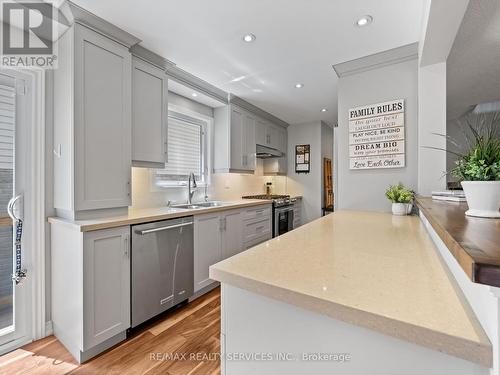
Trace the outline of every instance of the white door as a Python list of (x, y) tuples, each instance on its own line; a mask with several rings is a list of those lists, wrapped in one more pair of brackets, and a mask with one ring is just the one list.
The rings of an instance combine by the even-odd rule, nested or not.
[[(31, 250), (28, 246), (28, 237), (30, 232), (29, 221), (30, 216), (31, 196), (28, 192), (30, 185), (30, 167), (29, 162), (31, 155), (30, 141), (32, 116), (32, 95), (31, 76), (24, 73), (1, 69), (0, 74), (0, 354), (10, 350), (31, 340), (31, 283), (30, 270)], [(21, 239), (17, 253), (20, 257), (16, 263), (16, 237), (17, 218), (21, 219), (23, 224), (22, 233), (18, 233)], [(17, 283), (13, 279), (17, 263), (22, 271), (27, 267), (26, 277), (20, 277)]]

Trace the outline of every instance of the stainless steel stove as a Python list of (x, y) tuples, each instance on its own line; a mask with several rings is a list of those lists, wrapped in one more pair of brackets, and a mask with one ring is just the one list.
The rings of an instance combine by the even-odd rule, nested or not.
[(293, 205), (296, 199), (292, 198), (288, 195), (267, 195), (263, 195), (243, 196), (242, 199), (255, 199), (272, 200), (273, 204), (272, 227), (273, 225), (273, 237), (276, 237), (289, 231), (293, 229), (294, 214), (293, 209)]
[(289, 195), (268, 195), (262, 194), (264, 195), (243, 196), (242, 199), (253, 199), (272, 200), (273, 202), (273, 206), (276, 207), (281, 207), (292, 204), (295, 200), (296, 199), (291, 199)]

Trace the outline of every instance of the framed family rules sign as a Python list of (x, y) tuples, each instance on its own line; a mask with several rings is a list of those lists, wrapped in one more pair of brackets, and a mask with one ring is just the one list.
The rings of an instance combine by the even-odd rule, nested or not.
[(349, 112), (349, 161), (351, 170), (390, 168), (400, 168), (405, 167), (405, 103), (404, 99), (398, 99), (392, 101), (368, 105), (350, 109)]

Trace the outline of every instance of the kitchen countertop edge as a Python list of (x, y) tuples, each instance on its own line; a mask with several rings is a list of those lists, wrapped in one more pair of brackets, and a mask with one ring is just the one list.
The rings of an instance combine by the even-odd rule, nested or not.
[(476, 342), (405, 322), (341, 304), (270, 284), (231, 273), (212, 266), (210, 270), (210, 278), (214, 280), (270, 298), (351, 324), (372, 330), (395, 338), (400, 339), (469, 361), (490, 368), (493, 360), (492, 347), (489, 342)]
[[(241, 208), (272, 204), (272, 200), (239, 200), (220, 206), (197, 209), (186, 209), (168, 212), (166, 207), (138, 209), (129, 211), (128, 215), (114, 217), (83, 220), (72, 220), (59, 217), (49, 217), (48, 222), (52, 224), (62, 224), (73, 228), (81, 232), (86, 232), (104, 229), (109, 229), (129, 225), (133, 225), (157, 221), (172, 219), (189, 216), (193, 216), (216, 212)], [(157, 209), (157, 213), (153, 212)], [(140, 214), (144, 211), (144, 215)]]

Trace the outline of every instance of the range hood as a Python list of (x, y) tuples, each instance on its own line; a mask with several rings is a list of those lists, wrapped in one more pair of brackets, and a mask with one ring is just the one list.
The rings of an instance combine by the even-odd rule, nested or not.
[(283, 155), (285, 154), (278, 150), (257, 144), (256, 147), (256, 157), (262, 159), (275, 158), (279, 158), (285, 156)]

